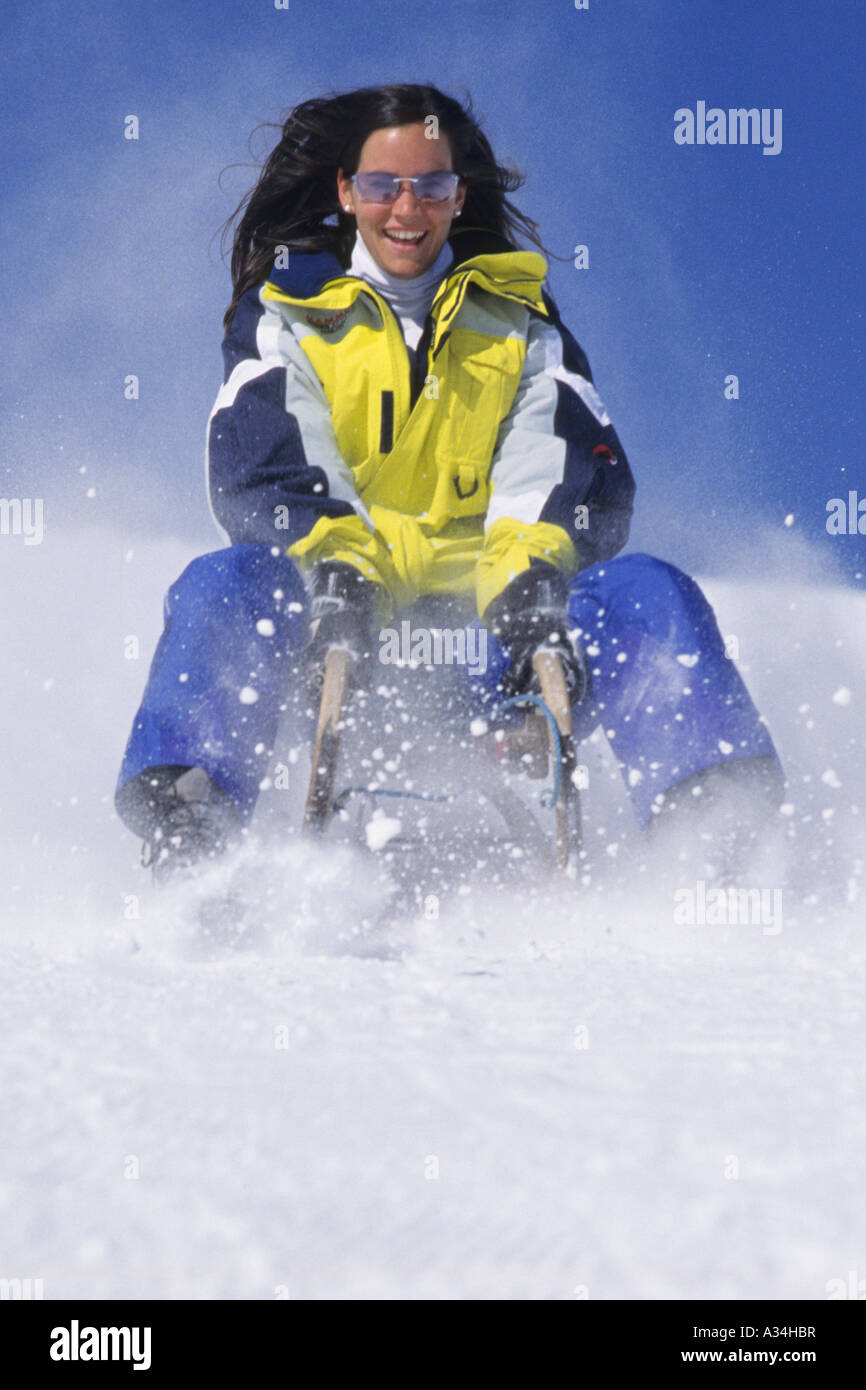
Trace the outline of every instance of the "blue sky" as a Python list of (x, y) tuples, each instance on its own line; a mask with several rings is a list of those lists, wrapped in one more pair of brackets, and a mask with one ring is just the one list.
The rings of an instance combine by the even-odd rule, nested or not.
[[(34, 0), (4, 17), (4, 231), (8, 354), (2, 428), (5, 496), (44, 496), (46, 529), (97, 524), (180, 535), (205, 550), (215, 543), (203, 486), (203, 428), (220, 380), (221, 318), (230, 290), (214, 233), (255, 176), (246, 144), (252, 129), (312, 95), (378, 82), (430, 80), (458, 97), (470, 93), (497, 155), (528, 175), (515, 201), (538, 222), (545, 245), (566, 257), (577, 242), (589, 245), (589, 270), (552, 260), (549, 281), (566, 321), (584, 348), (636, 474), (638, 489), (632, 544), (702, 573), (778, 570), (862, 584), (866, 536), (827, 536), (827, 499), (866, 489), (862, 436), (862, 156), (860, 146), (860, 7), (844, 0), (822, 7), (802, 0), (591, 0), (588, 11), (575, 11), (572, 0), (467, 0), (395, 6), (383, 0), (292, 0), (286, 12), (266, 0), (81, 4)], [(783, 109), (783, 147), (776, 157), (751, 146), (682, 147), (673, 142), (674, 111), (702, 100), (709, 106)], [(131, 372), (140, 377), (141, 399), (125, 401), (122, 381)], [(139, 116), (140, 140), (123, 140), (123, 120)], [(739, 377), (740, 399), (724, 399), (724, 378)]]

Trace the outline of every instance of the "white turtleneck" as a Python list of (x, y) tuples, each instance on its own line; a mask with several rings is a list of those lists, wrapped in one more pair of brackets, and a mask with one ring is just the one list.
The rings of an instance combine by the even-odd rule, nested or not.
[(392, 276), (377, 264), (363, 240), (360, 231), (356, 231), (356, 237), (347, 274), (364, 279), (384, 297), (397, 316), (408, 348), (413, 356), (423, 331), (423, 327), (438, 286), (453, 261), (453, 253), (447, 240), (433, 265), (416, 277), (405, 278)]

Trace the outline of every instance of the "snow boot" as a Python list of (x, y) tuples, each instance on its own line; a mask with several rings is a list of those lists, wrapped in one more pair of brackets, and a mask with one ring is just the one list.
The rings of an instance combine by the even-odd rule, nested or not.
[(194, 876), (200, 869), (219, 858), (240, 837), (243, 819), (234, 802), (216, 786), (202, 767), (165, 766), (148, 769), (123, 787), (117, 798), (118, 811), (125, 823), (145, 841), (142, 864), (152, 869), (154, 881), (159, 885)]

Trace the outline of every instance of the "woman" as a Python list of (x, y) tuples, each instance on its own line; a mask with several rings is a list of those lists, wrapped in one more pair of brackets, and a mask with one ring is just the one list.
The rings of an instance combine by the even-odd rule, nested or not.
[(219, 853), (251, 817), (288, 691), (334, 641), (362, 654), (374, 647), (376, 626), (417, 600), (470, 602), (493, 637), (487, 688), (526, 689), (538, 645), (555, 645), (565, 658), (583, 735), (602, 719), (640, 822), (692, 800), (696, 779), (707, 792), (761, 777), (775, 798), (782, 780), (773, 744), (723, 646), (711, 610), (693, 581), (669, 565), (641, 554), (614, 559), (627, 540), (635, 484), (625, 454), (594, 387), (586, 357), (563, 323), (545, 281), (545, 258), (516, 245), (521, 232), (540, 247), (534, 226), (504, 196), (523, 181), (499, 165), (471, 112), (433, 87), (398, 84), (304, 102), (291, 113), (255, 187), (238, 209), (232, 259), (233, 297), (225, 318), (225, 379), (208, 424), (208, 474), (211, 505), (229, 546), (193, 561), (167, 595), (165, 628), (125, 755), (117, 793), (119, 814), (151, 845), (159, 876)]

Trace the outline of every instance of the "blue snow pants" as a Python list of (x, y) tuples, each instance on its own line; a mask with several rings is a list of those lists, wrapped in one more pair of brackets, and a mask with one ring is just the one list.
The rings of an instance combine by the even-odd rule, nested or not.
[[(678, 782), (713, 765), (741, 758), (769, 757), (778, 762), (773, 743), (722, 640), (713, 612), (696, 583), (676, 567), (644, 554), (630, 554), (584, 569), (570, 583), (569, 614), (590, 669), (590, 693), (575, 712), (575, 733), (583, 739), (600, 723), (620, 765), (638, 821), (649, 822), (654, 798)], [(169, 591), (165, 605), (165, 624), (124, 757), (117, 790), (149, 767), (172, 765), (201, 766), (249, 819), (262, 779), (266, 776), (280, 718), (297, 678), (300, 650), (307, 638), (308, 602), (304, 584), (292, 560), (262, 545), (235, 545), (194, 559)], [(470, 686), (479, 708), (489, 701), (508, 660), (489, 633), (486, 672)]]

